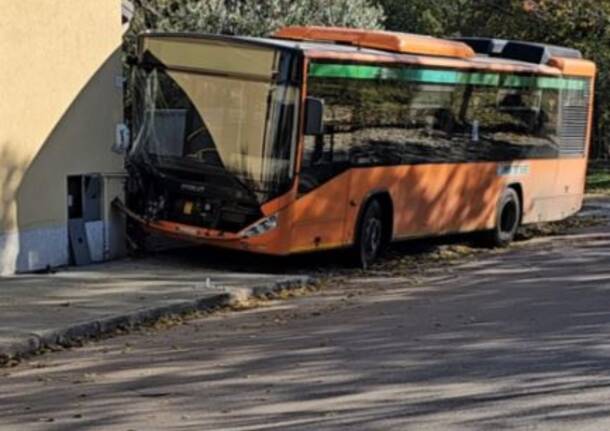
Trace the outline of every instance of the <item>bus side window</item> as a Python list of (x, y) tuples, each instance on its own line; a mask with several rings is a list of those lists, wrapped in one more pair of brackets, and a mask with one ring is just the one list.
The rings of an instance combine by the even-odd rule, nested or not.
[[(520, 75), (498, 74), (498, 81), (479, 82), (475, 79), (456, 83), (442, 75), (426, 75), (418, 66), (383, 67), (380, 76), (358, 77), (311, 77), (309, 83), (310, 95), (325, 100), (325, 123), (328, 127), (321, 142), (307, 141), (304, 168), (318, 165), (317, 170), (312, 169), (310, 174), (318, 185), (350, 167), (360, 167), (426, 163), (458, 163), (470, 161), (502, 161), (558, 157), (559, 152), (560, 96), (559, 88), (539, 86), (535, 80)], [(571, 113), (587, 103), (582, 91), (572, 95), (573, 91), (563, 96)]]
[(555, 127), (551, 122), (552, 113), (547, 109), (553, 105), (552, 98), (556, 90), (544, 90), (525, 88), (472, 87), (473, 95), (467, 114), (468, 122), (472, 125), (476, 120), (480, 126), (480, 141), (470, 143), (471, 151), (480, 160), (505, 160), (550, 157), (556, 157), (558, 151), (555, 136)]
[(332, 157), (330, 145), (327, 144), (328, 140), (326, 136), (307, 136), (305, 137), (299, 181), (298, 193), (303, 194), (309, 192), (325, 182), (333, 176), (332, 163)]
[(360, 101), (354, 123), (354, 139), (350, 152), (352, 165), (361, 166), (396, 165), (407, 163), (423, 163), (444, 161), (449, 157), (460, 158), (452, 154), (455, 146), (451, 139), (456, 121), (452, 109), (455, 87), (449, 86), (421, 84), (400, 80), (363, 81), (356, 82), (360, 96)]
[(341, 80), (335, 81), (311, 79), (309, 83), (309, 90), (311, 95), (324, 100), (325, 105), (324, 118), (325, 132), (323, 136), (306, 136), (302, 156), (298, 190), (300, 194), (306, 193), (323, 184), (348, 168), (347, 164), (348, 158), (347, 150), (352, 138), (349, 129), (353, 114), (353, 90), (349, 88), (349, 80)]
[(325, 136), (306, 136), (304, 145), (302, 163), (303, 168), (309, 168), (330, 162), (331, 158), (331, 149), (329, 144), (328, 146), (328, 139), (325, 139)]

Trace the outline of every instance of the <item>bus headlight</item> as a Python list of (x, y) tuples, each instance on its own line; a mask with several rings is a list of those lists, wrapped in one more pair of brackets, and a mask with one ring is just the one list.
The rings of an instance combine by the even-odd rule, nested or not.
[(251, 226), (242, 232), (242, 236), (248, 238), (260, 235), (277, 228), (278, 224), (278, 219), (277, 215), (272, 215), (261, 220), (255, 224)]

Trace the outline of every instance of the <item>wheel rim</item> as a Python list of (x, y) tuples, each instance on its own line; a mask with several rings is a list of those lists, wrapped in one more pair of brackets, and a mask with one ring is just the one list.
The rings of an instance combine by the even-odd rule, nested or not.
[(365, 227), (364, 232), (363, 250), (365, 259), (368, 261), (376, 257), (380, 248), (382, 240), (382, 224), (380, 219), (374, 217), (367, 220)]
[(517, 215), (517, 206), (515, 202), (509, 200), (504, 206), (502, 210), (501, 218), (500, 223), (500, 229), (501, 233), (507, 234), (511, 234), (516, 228), (518, 222)]

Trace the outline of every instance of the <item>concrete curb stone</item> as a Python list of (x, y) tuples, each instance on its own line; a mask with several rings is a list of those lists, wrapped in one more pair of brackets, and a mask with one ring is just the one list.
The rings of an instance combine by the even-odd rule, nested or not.
[(303, 276), (259, 285), (247, 288), (231, 288), (224, 292), (209, 295), (191, 300), (134, 310), (120, 315), (114, 315), (85, 322), (76, 323), (62, 328), (45, 331), (38, 333), (28, 333), (11, 335), (11, 340), (5, 344), (0, 343), (0, 367), (13, 359), (34, 354), (44, 348), (52, 348), (56, 346), (69, 346), (86, 339), (91, 339), (121, 329), (132, 329), (139, 326), (155, 322), (164, 317), (188, 314), (199, 311), (207, 311), (220, 308), (224, 308), (249, 299), (259, 298), (271, 298), (282, 292), (310, 286), (316, 284), (316, 279), (308, 276)]

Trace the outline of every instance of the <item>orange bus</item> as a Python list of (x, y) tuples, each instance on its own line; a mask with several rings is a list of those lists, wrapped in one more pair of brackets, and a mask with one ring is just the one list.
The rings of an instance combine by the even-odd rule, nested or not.
[(485, 231), (493, 244), (504, 245), (512, 240), (519, 225), (563, 219), (580, 210), (583, 199), (591, 121), (595, 65), (573, 49), (540, 44), (481, 38), (453, 40), (390, 32), (318, 27), (287, 27), (268, 39), (194, 34), (147, 33), (140, 36), (134, 84), (134, 137), (126, 163), (130, 174), (126, 212), (148, 230), (188, 241), (279, 256), (335, 248), (351, 248), (360, 265), (367, 267), (390, 241), (465, 232)]

